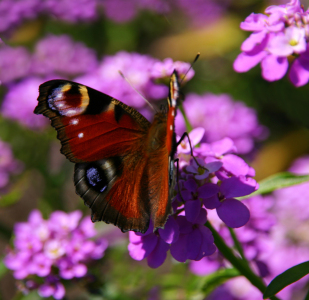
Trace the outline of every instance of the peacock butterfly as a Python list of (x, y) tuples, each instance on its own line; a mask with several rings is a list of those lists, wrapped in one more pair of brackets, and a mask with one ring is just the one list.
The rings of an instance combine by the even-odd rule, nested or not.
[(74, 178), (76, 192), (92, 210), (91, 218), (93, 222), (101, 220), (119, 227), (123, 232), (131, 230), (143, 233), (147, 231), (151, 219), (155, 229), (164, 227), (168, 216), (172, 213), (171, 200), (174, 189), (174, 155), (177, 148), (174, 127), (174, 122), (179, 94), (179, 86), (178, 75), (175, 69), (170, 80), (169, 95), (167, 101), (168, 107), (156, 113), (152, 123), (134, 109), (107, 95), (84, 85), (65, 80), (51, 80), (40, 85), (39, 90), (38, 104), (34, 111), (35, 114), (42, 114), (51, 120), (51, 124), (57, 131), (57, 137), (62, 143), (61, 151), (71, 162), (75, 163)]

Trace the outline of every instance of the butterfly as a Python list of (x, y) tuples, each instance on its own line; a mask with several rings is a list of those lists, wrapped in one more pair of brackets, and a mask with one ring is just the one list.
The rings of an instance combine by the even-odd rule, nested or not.
[(167, 108), (161, 110), (155, 114), (152, 123), (132, 107), (128, 106), (112, 97), (84, 85), (66, 80), (51, 80), (40, 85), (39, 90), (38, 104), (34, 110), (34, 114), (42, 114), (51, 120), (51, 125), (57, 130), (57, 137), (62, 143), (61, 151), (71, 162), (75, 163), (74, 176), (74, 181), (76, 192), (91, 209), (91, 218), (93, 222), (100, 221), (111, 223), (120, 228), (123, 232), (130, 231), (145, 233), (148, 229), (151, 218), (155, 229), (164, 227), (168, 217), (172, 212), (171, 200), (174, 190), (174, 157), (177, 146), (174, 125), (179, 94), (179, 83), (177, 71), (175, 69), (170, 79), (169, 94), (167, 101)]

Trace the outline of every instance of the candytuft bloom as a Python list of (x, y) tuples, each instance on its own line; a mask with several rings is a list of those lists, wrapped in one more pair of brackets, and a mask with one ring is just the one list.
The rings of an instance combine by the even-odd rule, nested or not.
[(14, 229), (15, 237), (13, 241), (14, 248), (8, 250), (7, 254), (4, 260), (6, 267), (12, 270), (15, 278), (19, 280), (23, 280), (24, 285), (23, 288), (29, 290), (37, 289), (40, 297), (48, 297), (52, 296), (56, 299), (62, 299), (65, 294), (65, 280), (85, 277), (88, 272), (88, 264), (95, 260), (102, 258), (107, 247), (107, 241), (104, 239), (94, 239), (96, 233), (94, 225), (88, 216), (81, 220), (82, 214), (79, 210), (69, 213), (58, 211), (53, 212), (48, 220), (44, 220), (39, 210), (35, 210), (29, 215), (28, 222), (16, 224)]
[[(19, 122), (20, 124), (33, 130), (38, 129), (44, 128), (47, 124), (47, 120), (42, 116), (38, 116), (32, 113), (34, 108), (37, 103), (38, 91), (38, 86), (45, 81), (36, 77), (30, 77), (26, 79), (15, 84), (10, 85), (8, 93), (4, 96), (4, 100), (2, 104), (1, 111), (2, 115), (6, 118)], [(22, 105), (23, 109), (17, 109), (15, 108)]]
[(288, 58), (293, 60), (292, 64), (289, 71), (289, 79), (297, 87), (304, 85), (308, 82), (309, 78), (308, 64), (309, 58), (308, 46), (309, 36), (309, 10), (305, 11), (299, 0), (293, 0), (284, 5), (274, 6), (267, 7), (265, 11), (266, 15), (253, 13), (246, 18), (240, 25), (241, 29), (254, 32), (243, 42), (241, 47), (242, 53), (238, 55), (234, 63), (234, 69), (238, 72), (246, 72), (261, 62), (262, 75), (265, 80), (272, 81), (281, 79), (286, 73), (289, 67), (289, 62)]
[[(247, 154), (253, 151), (258, 143), (266, 138), (268, 134), (267, 128), (259, 123), (256, 112), (254, 109), (247, 106), (242, 102), (233, 100), (228, 94), (221, 94), (217, 95), (209, 93), (199, 95), (191, 93), (186, 96), (183, 106), (187, 117), (191, 125), (195, 128), (200, 127), (204, 129), (205, 133), (202, 140), (203, 142), (210, 143), (220, 140), (226, 137), (232, 139), (237, 149), (237, 153), (242, 154)], [(181, 113), (178, 113), (176, 119), (176, 128), (178, 135), (186, 131), (185, 123)], [(182, 151), (179, 146), (178, 151)]]

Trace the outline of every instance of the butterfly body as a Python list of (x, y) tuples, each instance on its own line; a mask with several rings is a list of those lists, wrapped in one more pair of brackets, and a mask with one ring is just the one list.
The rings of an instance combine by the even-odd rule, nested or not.
[(144, 233), (148, 228), (151, 217), (155, 228), (163, 228), (168, 217), (171, 212), (171, 196), (173, 191), (174, 159), (176, 144), (174, 129), (174, 122), (178, 93), (178, 85), (177, 72), (172, 75), (167, 112), (161, 110), (155, 114), (152, 124), (133, 108), (107, 95), (80, 84), (64, 80), (53, 80), (43, 83), (39, 89), (38, 105), (35, 109), (35, 114), (42, 114), (50, 119), (52, 125), (57, 131), (57, 136), (62, 145), (61, 151), (71, 162), (76, 163), (74, 173), (74, 181), (77, 193), (92, 210), (92, 221), (103, 221), (116, 225), (123, 231), (133, 230)]

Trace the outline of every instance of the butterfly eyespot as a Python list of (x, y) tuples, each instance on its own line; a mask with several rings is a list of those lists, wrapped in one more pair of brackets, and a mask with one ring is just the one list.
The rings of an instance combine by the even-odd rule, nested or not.
[(84, 136), (84, 134), (83, 133), (79, 133), (78, 136), (79, 138), (83, 138)]
[(100, 192), (103, 192), (107, 187), (107, 180), (105, 175), (103, 171), (98, 169), (97, 167), (90, 167), (90, 168), (86, 170), (86, 174), (89, 184), (96, 190)]

